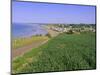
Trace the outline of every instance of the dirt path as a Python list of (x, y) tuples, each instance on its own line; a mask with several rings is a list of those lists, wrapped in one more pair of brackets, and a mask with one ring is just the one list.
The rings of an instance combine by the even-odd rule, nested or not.
[(12, 59), (13, 59), (18, 56), (22, 55), (27, 52), (31, 50), (32, 48), (36, 48), (42, 45), (48, 41), (49, 40), (40, 40), (42, 41), (35, 42), (29, 45), (21, 47), (22, 48), (13, 49), (12, 52)]

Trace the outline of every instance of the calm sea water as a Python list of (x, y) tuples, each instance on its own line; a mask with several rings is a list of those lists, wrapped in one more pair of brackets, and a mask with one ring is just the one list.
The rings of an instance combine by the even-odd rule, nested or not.
[(38, 24), (26, 24), (22, 23), (24, 24), (20, 23), (22, 24), (18, 23), (13, 23), (12, 26), (12, 37), (15, 38), (25, 37), (29, 37), (34, 35), (38, 35), (42, 34), (43, 35), (47, 34), (47, 32), (43, 27), (42, 25)]

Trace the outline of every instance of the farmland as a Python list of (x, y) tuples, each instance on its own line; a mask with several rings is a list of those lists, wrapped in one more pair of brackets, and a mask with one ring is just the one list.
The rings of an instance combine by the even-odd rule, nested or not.
[(95, 38), (96, 40), (95, 35), (95, 33), (93, 32), (82, 32), (79, 34), (70, 34), (62, 33), (53, 38), (52, 38), (46, 43), (42, 45), (37, 48), (34, 48), (30, 51), (26, 53), (22, 56), (20, 56), (12, 61), (13, 62), (12, 65), (12, 69), (13, 73), (21, 73), (36, 72), (40, 72), (57, 71), (73, 70), (77, 70), (82, 69), (82, 70), (89, 69), (95, 69), (96, 67), (96, 55)]

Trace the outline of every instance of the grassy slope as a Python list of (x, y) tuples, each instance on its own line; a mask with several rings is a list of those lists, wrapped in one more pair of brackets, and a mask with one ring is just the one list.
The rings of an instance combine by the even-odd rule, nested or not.
[(12, 48), (14, 49), (18, 48), (29, 45), (35, 42), (37, 42), (43, 40), (41, 41), (46, 40), (49, 38), (46, 36), (31, 36), (33, 37), (24, 38), (16, 39), (12, 41)]
[[(77, 34), (68, 35), (64, 34), (61, 34), (58, 36), (49, 40), (49, 42), (42, 46), (38, 48), (32, 50), (31, 52), (27, 53), (22, 57), (20, 57), (13, 61), (13, 71), (17, 73), (28, 72), (39, 72), (52, 71), (56, 71), (69, 70), (86, 69), (94, 69), (96, 68), (95, 63), (96, 65), (95, 56), (95, 50), (96, 52), (95, 45), (95, 34), (93, 33), (83, 33), (79, 35)], [(27, 59), (32, 58), (29, 60)], [(28, 61), (25, 61), (26, 60)]]

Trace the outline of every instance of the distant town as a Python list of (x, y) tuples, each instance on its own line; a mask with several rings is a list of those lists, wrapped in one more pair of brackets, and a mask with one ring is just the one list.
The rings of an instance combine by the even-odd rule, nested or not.
[(81, 32), (90, 31), (95, 32), (95, 24), (51, 24), (53, 25), (48, 24), (48, 27), (53, 30), (60, 32), (67, 32), (71, 30), (74, 32)]
[(72, 33), (79, 34), (82, 32), (95, 32), (96, 30), (96, 25), (94, 24), (44, 24), (45, 25), (42, 24), (40, 25), (44, 25), (43, 26), (48, 32), (51, 36), (53, 31), (53, 33), (57, 33), (53, 35), (56, 36), (56, 34), (61, 33), (74, 34)]

